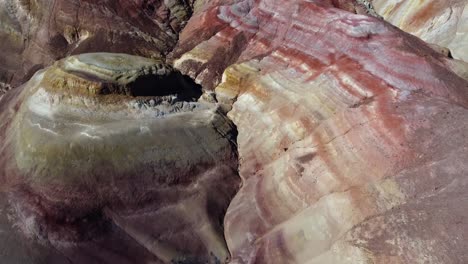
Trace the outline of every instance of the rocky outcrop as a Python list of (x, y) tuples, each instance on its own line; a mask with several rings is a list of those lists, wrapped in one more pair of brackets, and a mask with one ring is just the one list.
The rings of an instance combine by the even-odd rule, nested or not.
[(417, 36), (430, 43), (438, 45), (450, 49), (454, 57), (468, 62), (468, 1), (464, 0), (449, 1), (445, 0), (426, 0), (422, 1), (410, 0), (373, 0), (372, 3), (377, 13), (381, 15), (388, 21), (401, 29)]
[[(452, 58), (444, 46), (451, 48), (455, 57), (463, 58), (462, 49), (453, 48), (463, 25), (451, 26), (465, 15), (458, 9), (464, 1), (432, 1), (434, 5), (412, 1), (392, 5), (396, 1), (292, 0), (198, 0), (192, 5), (190, 1), (79, 1), (78, 15), (65, 19), (71, 2), (52, 1), (61, 9), (41, 2), (7, 1), (1, 4), (28, 6), (26, 19), (18, 19), (21, 9), (8, 8), (10, 16), (0, 16), (5, 25), (32, 20), (36, 10), (49, 10), (52, 19), (46, 23), (41, 17), (34, 30), (10, 30), (4, 47), (16, 49), (5, 69), (15, 69), (17, 60), (22, 62), (21, 70), (34, 65), (35, 56), (60, 53), (43, 49), (56, 34), (42, 35), (47, 28), (69, 40), (61, 26), (75, 20), (92, 36), (69, 45), (59, 57), (94, 50), (141, 54), (152, 59), (121, 54), (97, 53), (68, 57), (35, 74), (27, 84), (6, 93), (0, 100), (0, 240), (4, 246), (0, 259), (10, 263), (322, 263), (466, 263), (468, 176), (468, 65)], [(431, 45), (385, 22), (379, 15), (390, 21), (408, 21), (409, 30), (402, 24), (398, 26), (429, 41)], [(404, 8), (414, 5), (423, 9), (401, 20)], [(454, 12), (443, 24), (443, 15), (432, 7), (447, 7)], [(155, 15), (148, 20), (145, 6), (152, 2)], [(53, 57), (37, 58), (40, 65), (52, 63)], [(456, 35), (447, 46), (436, 39)], [(193, 9), (193, 15), (178, 37), (188, 13)], [(104, 23), (116, 15), (115, 24)], [(122, 36), (113, 35), (116, 29)]]
[(74, 54), (78, 54), (86, 52), (121, 52), (155, 58), (159, 58), (171, 50), (177, 40), (178, 33), (192, 13), (192, 1), (182, 0), (152, 0), (148, 1), (132, 0), (100, 1), (88, 0), (5, 0), (0, 2), (0, 36), (2, 40), (0, 44), (0, 59), (2, 63), (0, 67), (0, 82), (8, 83), (17, 86), (30, 78), (37, 70), (49, 65), (58, 59)]
[(228, 115), (237, 126), (242, 186), (228, 209), (225, 219), (225, 234), (232, 257), (232, 263), (459, 263), (468, 261), (465, 251), (467, 234), (466, 209), (467, 168), (468, 82), (453, 73), (453, 61), (418, 39), (405, 33), (377, 18), (354, 14), (334, 8), (334, 1), (290, 1), (286, 6), (282, 1), (262, 0), (258, 1), (225, 1), (221, 4), (212, 4), (194, 15), (186, 27), (174, 52), (174, 65), (208, 89), (214, 89), (218, 100), (231, 110)]
[(0, 81), (0, 100), (2, 96), (3, 97), (4, 94), (10, 90), (11, 90), (11, 86), (5, 83), (1, 83)]
[(237, 173), (237, 153), (235, 147), (235, 128), (225, 116), (219, 113), (217, 105), (200, 99), (201, 91), (194, 83), (161, 61), (120, 54), (95, 53), (69, 57), (38, 73), (27, 83), (4, 96), (0, 103), (0, 174), (1, 198), (0, 237), (3, 247), (0, 257), (8, 263), (216, 263), (227, 260), (229, 255), (223, 236), (222, 220), (226, 209), (239, 184)]

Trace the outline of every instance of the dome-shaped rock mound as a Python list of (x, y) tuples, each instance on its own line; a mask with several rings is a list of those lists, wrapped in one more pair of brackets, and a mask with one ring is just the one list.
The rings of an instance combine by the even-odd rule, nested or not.
[(235, 128), (227, 118), (219, 113), (217, 104), (199, 100), (202, 91), (196, 84), (160, 61), (122, 54), (94, 53), (69, 57), (38, 73), (26, 84), (3, 97), (0, 103), (1, 112), (0, 137), (0, 185), (2, 193), (1, 227), (0, 240), (9, 253), (1, 258), (9, 263), (68, 263), (67, 259), (84, 263), (185, 263), (200, 263), (224, 261), (228, 255), (222, 232), (222, 221), (226, 209), (239, 184), (237, 173), (237, 153), (234, 144), (236, 134)]

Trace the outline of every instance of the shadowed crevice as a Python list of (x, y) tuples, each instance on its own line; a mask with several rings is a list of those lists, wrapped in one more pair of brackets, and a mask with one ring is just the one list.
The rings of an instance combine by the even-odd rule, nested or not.
[[(103, 82), (102, 87), (99, 91), (99, 95), (109, 95), (113, 94), (124, 95), (134, 97), (157, 97), (174, 96), (178, 98), (178, 100), (185, 101), (196, 101), (202, 96), (202, 87), (196, 83), (188, 76), (184, 75), (177, 71), (174, 71), (166, 75), (145, 75), (137, 77), (135, 80), (127, 84), (121, 84), (117, 82)], [(88, 75), (87, 79), (91, 79)]]

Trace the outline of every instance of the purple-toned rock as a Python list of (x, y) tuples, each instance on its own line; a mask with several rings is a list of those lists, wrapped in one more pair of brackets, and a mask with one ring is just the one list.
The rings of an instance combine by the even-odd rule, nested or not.
[(234, 145), (235, 131), (229, 120), (218, 112), (218, 105), (199, 99), (201, 89), (188, 79), (160, 61), (121, 54), (91, 53), (67, 58), (35, 74), (29, 82), (5, 95), (0, 103), (0, 185), (2, 193), (0, 221), (2, 249), (0, 257), (8, 263), (39, 263), (42, 258), (49, 259), (46, 263), (95, 263), (215, 263), (226, 260), (229, 255), (224, 241), (222, 223), (225, 211), (239, 184), (237, 173), (237, 153)]
[[(1, 190), (0, 241), (5, 247), (0, 257), (8, 263), (218, 263), (246, 264), (411, 263), (468, 263), (468, 209), (468, 66), (464, 61), (452, 59), (448, 50), (437, 40), (429, 44), (385, 21), (403, 21), (401, 28), (422, 37), (462, 36), (463, 24), (453, 28), (454, 21), (462, 21), (464, 1), (292, 0), (200, 0), (152, 2), (159, 11), (149, 20), (143, 15), (147, 1), (80, 2), (89, 13), (69, 16), (68, 2), (54, 1), (60, 8), (46, 7), (59, 22), (40, 22), (32, 32), (43, 32), (63, 23), (89, 17), (91, 32), (105, 32), (101, 34), (77, 34), (77, 48), (67, 49), (63, 56), (95, 49), (141, 54), (152, 59), (121, 54), (95, 53), (68, 57), (37, 73), (24, 85), (5, 94), (0, 102), (0, 184)], [(23, 53), (22, 49), (8, 58), (13, 63), (52, 53), (43, 52), (45, 40), (54, 42), (53, 35), (34, 35)], [(119, 39), (107, 32), (132, 32), (134, 27), (145, 34), (137, 34), (138, 43), (124, 34)], [(10, 34), (5, 47), (16, 48), (14, 35)], [(4, 21), (30, 21), (16, 17), (0, 18)], [(193, 10), (193, 15), (177, 36), (189, 15), (185, 10)], [(39, 4), (31, 4), (27, 14), (33, 14)], [(116, 15), (115, 25), (104, 23)], [(25, 69), (33, 64), (25, 61), (20, 68)], [(69, 36), (58, 30), (68, 44)], [(455, 49), (455, 57), (463, 53)]]
[(182, 0), (152, 0), (148, 1), (134, 0), (97, 1), (93, 0), (38, 0), (34, 1), (14, 0), (1, 0), (0, 5), (0, 53), (0, 82), (17, 86), (28, 80), (37, 70), (49, 65), (56, 60), (70, 55), (91, 52), (121, 52), (155, 58), (159, 58), (171, 51), (177, 40), (178, 33), (192, 13), (192, 1)]

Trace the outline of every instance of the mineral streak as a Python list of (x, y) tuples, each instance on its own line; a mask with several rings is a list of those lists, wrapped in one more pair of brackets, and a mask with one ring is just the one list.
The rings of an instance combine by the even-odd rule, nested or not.
[(455, 67), (452, 60), (415, 37), (405, 33), (377, 18), (355, 14), (335, 8), (338, 1), (302, 1), (259, 0), (255, 1), (225, 1), (208, 4), (189, 21), (173, 54), (175, 66), (208, 89), (215, 89), (217, 99), (231, 109), (228, 115), (237, 126), (242, 187), (230, 205), (225, 218), (225, 233), (233, 263), (462, 263), (468, 262), (466, 251), (468, 234), (466, 217), (468, 180), (467, 176), (468, 82), (452, 71), (466, 72), (461, 65)]
[[(452, 59), (443, 47), (449, 46), (457, 58), (463, 58), (463, 50), (452, 45), (464, 45), (463, 23), (452, 24), (464, 17), (464, 1), (431, 1), (259, 0), (198, 0), (193, 5), (193, 14), (177, 40), (162, 27), (155, 27), (155, 36), (165, 44), (135, 46), (133, 40), (122, 46), (165, 54), (170, 51), (169, 59), (176, 71), (161, 59), (146, 59), (119, 54), (88, 54), (67, 58), (36, 74), (27, 84), (4, 95), (0, 102), (0, 176), (2, 192), (0, 220), (0, 240), (7, 249), (0, 252), (7, 263), (252, 263), (282, 264), (287, 263), (386, 263), (468, 263), (468, 229), (467, 217), (468, 205), (468, 67), (465, 62)], [(92, 4), (99, 14), (123, 14), (114, 27), (127, 29), (139, 21), (141, 14), (123, 4), (134, 1), (81, 2)], [(374, 11), (393, 23), (392, 14), (402, 23), (400, 27), (427, 40), (431, 45), (385, 22)], [(430, 36), (456, 36), (448, 42), (431, 41)], [(81, 49), (108, 50), (96, 41)], [(188, 75), (204, 88), (197, 87), (182, 74)], [(237, 168), (243, 183), (238, 191)], [(171, 1), (183, 8), (191, 3)], [(238, 134), (224, 113), (236, 124)], [(444, 23), (445, 11), (453, 12)]]
[(430, 43), (438, 45), (450, 49), (454, 57), (468, 62), (468, 0), (404, 0), (373, 0), (373, 5), (377, 13), (383, 16), (386, 20), (395, 25), (403, 30), (415, 35)]

